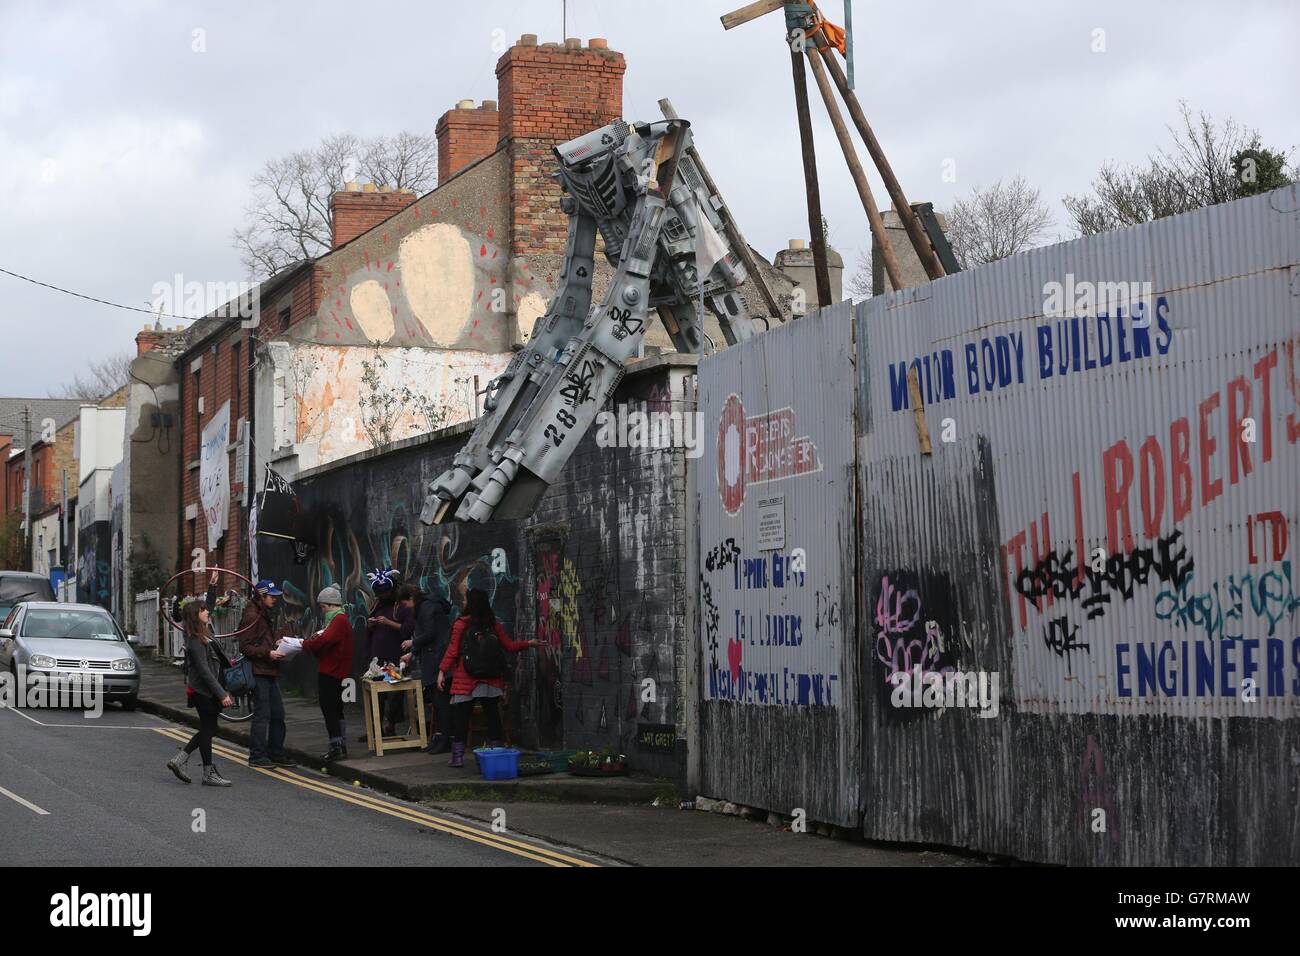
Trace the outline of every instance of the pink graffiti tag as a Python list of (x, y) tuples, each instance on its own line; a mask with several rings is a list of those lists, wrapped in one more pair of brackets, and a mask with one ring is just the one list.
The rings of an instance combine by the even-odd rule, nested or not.
[(876, 640), (876, 656), (886, 668), (886, 684), (895, 673), (911, 673), (914, 667), (921, 668), (923, 678), (938, 667), (941, 650), (938, 630), (927, 628), (923, 636), (912, 636), (921, 614), (921, 602), (916, 590), (900, 591), (892, 585), (887, 575), (882, 577), (879, 597), (877, 602), (875, 621), (880, 630)]

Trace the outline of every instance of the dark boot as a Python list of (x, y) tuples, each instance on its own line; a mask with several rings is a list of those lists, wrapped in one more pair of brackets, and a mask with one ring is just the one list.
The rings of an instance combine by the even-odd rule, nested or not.
[(465, 743), (453, 743), (451, 746), (452, 757), (448, 764), (449, 768), (462, 768), (464, 765), (464, 759)]
[(437, 755), (447, 753), (450, 749), (450, 741), (446, 735), (438, 732), (431, 740), (429, 744), (425, 749), (430, 755)]
[(327, 763), (341, 759), (345, 759), (347, 755), (346, 748), (336, 743), (332, 742), (330, 748), (325, 754), (321, 755), (321, 761)]

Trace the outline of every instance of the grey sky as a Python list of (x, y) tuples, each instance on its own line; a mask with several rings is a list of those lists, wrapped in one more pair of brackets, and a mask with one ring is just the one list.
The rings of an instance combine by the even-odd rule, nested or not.
[[(368, 3), (120, 0), (77, 3), (0, 1), (0, 267), (114, 301), (145, 307), (156, 281), (235, 281), (244, 277), (229, 234), (241, 221), (249, 177), (264, 161), (343, 130), (365, 135), (432, 129), (438, 116), (461, 98), (495, 98), (493, 30), (512, 42), (525, 31), (561, 40), (560, 0), (477, 0), (469, 5), (419, 0)], [(856, 0), (857, 92), (911, 200), (945, 205), (957, 194), (1019, 172), (1043, 192), (1067, 237), (1060, 196), (1083, 190), (1105, 159), (1137, 162), (1165, 142), (1181, 96), (1193, 107), (1258, 128), (1267, 145), (1289, 149), (1300, 143), (1296, 39), (1300, 34), (1300, 4), (1288, 1), (1154, 0), (1116, 2)], [(666, 95), (694, 126), (696, 142), (751, 242), (768, 256), (807, 230), (789, 64), (778, 14), (724, 34), (717, 17), (743, 1), (632, 3), (622, 0), (568, 0), (570, 36), (603, 36), (628, 59), (623, 108), (628, 118), (658, 118), (657, 100)], [(128, 348), (147, 317), (72, 299), (0, 275), (0, 394), (42, 396), (98, 354)], [(869, 235), (863, 213), (810, 77), (824, 208), (849, 271)], [(956, 160), (957, 182), (940, 179), (944, 159)], [(1091, 52), (1095, 28), (1105, 29), (1106, 52)], [(206, 53), (192, 52), (194, 29), (205, 30)], [(841, 19), (840, 0), (825, 0), (828, 17)], [(873, 174), (877, 201), (888, 200)]]

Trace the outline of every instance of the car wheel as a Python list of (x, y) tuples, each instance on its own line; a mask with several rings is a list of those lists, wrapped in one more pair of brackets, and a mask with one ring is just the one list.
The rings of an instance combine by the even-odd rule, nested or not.
[(138, 697), (133, 695), (124, 699), (120, 702), (123, 710), (128, 712), (137, 710), (138, 704)]

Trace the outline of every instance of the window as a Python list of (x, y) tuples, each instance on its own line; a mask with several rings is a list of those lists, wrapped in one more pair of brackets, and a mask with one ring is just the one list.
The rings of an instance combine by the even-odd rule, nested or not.
[(288, 305), (281, 310), (279, 315), (280, 325), (280, 330), (283, 331), (288, 329), (291, 321), (291, 308)]

